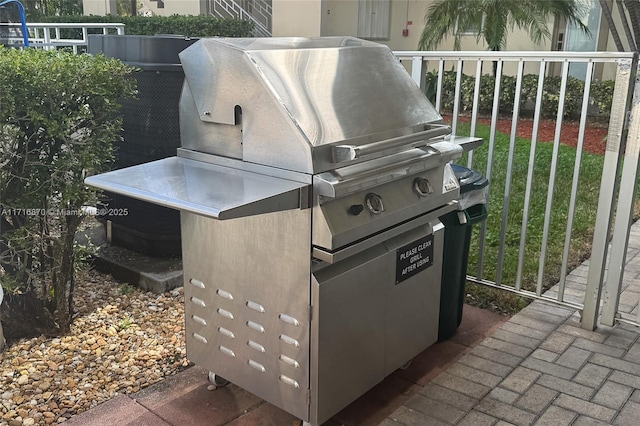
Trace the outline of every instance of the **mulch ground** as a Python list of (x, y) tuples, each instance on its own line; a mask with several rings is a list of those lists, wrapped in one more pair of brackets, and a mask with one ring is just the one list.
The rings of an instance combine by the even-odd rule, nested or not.
[[(586, 128), (583, 147), (584, 151), (594, 154), (604, 155), (606, 146), (607, 127), (597, 123), (592, 125), (588, 124)], [(578, 142), (579, 128), (579, 123), (566, 121), (562, 125), (560, 139), (561, 143), (575, 148)], [(548, 143), (554, 141), (556, 130), (556, 122), (552, 120), (541, 120), (539, 124), (538, 135), (538, 141), (542, 143)], [(520, 119), (518, 121), (517, 136), (531, 140), (533, 131), (533, 120), (529, 119)], [(497, 125), (498, 130), (506, 134), (511, 134), (512, 120), (509, 118), (499, 118)], [(490, 125), (492, 121), (488, 118), (479, 118), (478, 122), (483, 124)], [(469, 122), (471, 117), (463, 116), (459, 116), (459, 122)], [(451, 116), (443, 116), (446, 122), (451, 122)]]

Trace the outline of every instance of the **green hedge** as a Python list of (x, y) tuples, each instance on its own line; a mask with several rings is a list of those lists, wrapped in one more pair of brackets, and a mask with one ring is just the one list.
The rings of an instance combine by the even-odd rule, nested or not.
[[(613, 97), (614, 81), (595, 81), (591, 84), (590, 101), (590, 113), (605, 118), (609, 116)], [(579, 119), (581, 111), (584, 88), (584, 81), (568, 76), (564, 107), (564, 117), (570, 119)], [(561, 77), (545, 77), (543, 88), (541, 113), (544, 118), (556, 118), (558, 110), (561, 81)], [(481, 76), (478, 106), (478, 112), (489, 115), (492, 111), (494, 95), (495, 79), (492, 75), (485, 74)], [(507, 114), (513, 112), (515, 97), (516, 77), (503, 75), (501, 81), (499, 109), (500, 113)], [(534, 74), (523, 75), (520, 116), (532, 115), (531, 109), (526, 107), (528, 101), (535, 103), (538, 83), (538, 75)], [(456, 71), (445, 71), (443, 79), (441, 106), (441, 112), (452, 112), (454, 104)], [(473, 96), (475, 85), (475, 77), (462, 74), (462, 89), (460, 99), (460, 112), (473, 111)], [(427, 77), (427, 96), (434, 102), (438, 75), (437, 72), (428, 72)]]
[[(68, 331), (71, 318), (74, 275), (84, 252), (74, 239), (82, 220), (82, 206), (96, 204), (97, 190), (84, 184), (84, 177), (108, 170), (113, 154), (112, 143), (121, 137), (122, 125), (119, 116), (119, 101), (135, 96), (136, 82), (130, 77), (133, 69), (114, 59), (101, 55), (75, 54), (61, 50), (11, 49), (0, 47), (0, 166), (0, 269), (4, 271), (2, 278), (5, 288), (35, 293), (44, 303), (63, 332)], [(30, 312), (35, 316), (46, 317), (40, 312)]]
[(165, 17), (161, 16), (146, 17), (138, 16), (123, 17), (110, 15), (106, 16), (85, 15), (69, 15), (65, 16), (48, 16), (39, 18), (39, 22), (48, 23), (125, 23), (125, 35), (141, 35), (174, 34), (195, 37), (208, 37), (212, 36), (231, 37), (249, 37), (254, 26), (253, 22), (236, 19), (226, 19), (207, 16), (175, 15)]

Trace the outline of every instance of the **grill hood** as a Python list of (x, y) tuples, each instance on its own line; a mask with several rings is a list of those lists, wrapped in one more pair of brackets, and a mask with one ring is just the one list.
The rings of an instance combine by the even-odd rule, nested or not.
[[(319, 38), (294, 38), (254, 39), (220, 38), (202, 39), (179, 54), (185, 73), (185, 83), (180, 104), (181, 141), (184, 148), (305, 173), (318, 173), (348, 164), (385, 155), (382, 141), (404, 139), (430, 128), (442, 119), (387, 46), (350, 37), (323, 37)], [(352, 150), (360, 146), (372, 147), (365, 154), (348, 156), (336, 155), (336, 147), (346, 144)]]

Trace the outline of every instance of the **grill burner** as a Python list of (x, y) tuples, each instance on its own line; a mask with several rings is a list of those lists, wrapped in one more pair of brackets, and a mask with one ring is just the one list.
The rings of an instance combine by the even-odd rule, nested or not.
[(306, 421), (319, 425), (437, 340), (444, 227), (437, 218), (456, 208), (460, 189), (449, 162), (482, 143), (481, 139), (452, 137), (440, 117), (387, 47), (351, 37), (324, 38), (202, 39), (179, 54), (186, 74), (180, 105), (181, 147), (175, 157), (87, 178), (87, 184), (180, 210), (185, 281), (187, 352), (189, 359)]

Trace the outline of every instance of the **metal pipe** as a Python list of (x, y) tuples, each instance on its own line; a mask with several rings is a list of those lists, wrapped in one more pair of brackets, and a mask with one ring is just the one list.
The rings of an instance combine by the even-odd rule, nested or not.
[(535, 61), (562, 62), (567, 60), (573, 62), (583, 62), (587, 63), (591, 61), (617, 63), (620, 58), (633, 58), (633, 52), (582, 52), (560, 51), (538, 52), (540, 51), (516, 51), (512, 52), (500, 51), (483, 51), (480, 55), (478, 51), (451, 51), (447, 52), (407, 51), (394, 51), (395, 55), (399, 58), (409, 60), (416, 56), (435, 59), (442, 61), (451, 60), (475, 61), (482, 60), (490, 61), (501, 60), (504, 62), (517, 62), (521, 60), (530, 61)]
[(412, 78), (420, 88), (424, 91), (425, 89), (425, 74), (423, 71), (423, 57), (417, 56), (412, 59), (411, 74)]
[(444, 62), (445, 61), (441, 60), (439, 62), (437, 82), (436, 97), (436, 103), (435, 108), (440, 114), (441, 110), (441, 106), (442, 90), (444, 75)]
[(541, 113), (542, 101), (546, 63), (545, 61), (541, 61), (538, 76), (538, 82), (536, 96), (536, 104), (534, 110), (534, 117), (530, 150), (527, 178), (525, 193), (519, 252), (515, 288), (520, 290), (522, 283), (522, 277), (525, 253), (527, 230), (528, 225), (532, 191), (533, 185), (533, 177), (535, 161), (535, 157), (538, 139), (539, 126)]
[(542, 291), (543, 282), (549, 231), (550, 228), (554, 189), (558, 158), (561, 131), (564, 112), (564, 105), (569, 67), (569, 62), (563, 62), (562, 77), (560, 90), (553, 150), (548, 189), (547, 190), (547, 197), (541, 249), (539, 260), (539, 266), (536, 292), (539, 296)]
[(451, 130), (447, 125), (438, 126), (422, 131), (406, 135), (362, 145), (338, 145), (333, 147), (333, 158), (334, 162), (338, 163), (352, 160), (390, 149), (406, 146), (419, 146), (417, 145), (410, 145), (415, 142), (426, 144), (429, 139), (444, 135), (451, 133)]
[(10, 3), (15, 4), (18, 8), (21, 22), (21, 26), (23, 38), (23, 42), (25, 47), (30, 47), (29, 41), (28, 30), (26, 23), (26, 16), (25, 12), (24, 7), (20, 1), (16, 0), (6, 0), (4, 1), (0, 1), (0, 7)]
[(587, 66), (585, 82), (585, 87), (582, 100), (582, 105), (581, 118), (579, 126), (579, 132), (576, 150), (576, 158), (574, 164), (573, 179), (569, 207), (561, 269), (558, 294), (558, 300), (562, 301), (564, 297), (564, 292), (570, 251), (572, 231), (575, 213), (581, 164), (583, 151), (584, 139), (588, 114), (589, 101), (591, 85), (591, 81), (593, 73), (593, 63), (589, 63)]
[(631, 1), (633, 0), (624, 0), (625, 5), (628, 11), (633, 31), (635, 40), (640, 40), (640, 2), (637, 0)]
[(458, 119), (460, 104), (460, 100), (462, 89), (461, 84), (462, 78), (462, 74), (463, 62), (460, 60), (457, 61), (456, 86), (454, 92), (454, 104), (452, 114), (452, 129), (451, 131), (453, 135), (457, 135), (457, 127)]
[(517, 135), (518, 120), (520, 105), (524, 65), (524, 61), (519, 61), (516, 82), (511, 131), (510, 141), (507, 165), (503, 204), (502, 217), (500, 235), (500, 241), (498, 258), (496, 282), (502, 282), (502, 275), (504, 259), (504, 254), (507, 230), (512, 177)]
[[(497, 64), (495, 81), (491, 123), (487, 162), (486, 173), (486, 177), (491, 183), (492, 175), (493, 159), (494, 155), (497, 124), (499, 109), (500, 93), (502, 76), (503, 64), (503, 60), (498, 60)], [(478, 278), (482, 278), (482, 269), (484, 257), (484, 249), (486, 238), (486, 221), (483, 221), (480, 233), (479, 250), (478, 267)], [(496, 282), (499, 286), (501, 283), (499, 279), (496, 279)], [(489, 204), (489, 200), (487, 200), (487, 209)]]
[[(474, 89), (472, 114), (471, 121), (470, 136), (474, 137), (476, 133), (478, 111), (479, 107), (479, 98), (480, 86), (482, 74), (482, 61), (476, 61), (476, 69)], [(468, 167), (472, 167), (473, 163), (473, 159), (474, 149), (468, 153)]]
[(621, 41), (620, 37), (618, 33), (612, 16), (606, 0), (599, 0), (603, 16), (604, 16), (608, 24), (610, 32), (618, 50), (619, 51), (625, 51)]
[[(617, 0), (617, 7), (626, 37), (630, 47), (632, 51), (636, 51), (637, 49), (635, 41), (628, 22), (627, 17), (624, 11), (624, 7), (622, 1), (623, 0)], [(616, 46), (618, 46), (619, 37), (615, 28), (612, 31), (612, 38), (613, 36), (616, 43)], [(612, 23), (609, 23), (611, 29)], [(616, 36), (618, 37), (618, 41), (616, 41)], [(614, 37), (614, 31), (616, 35)], [(603, 0), (601, 0), (602, 4)]]
[(520, 296), (536, 300), (541, 300), (556, 305), (573, 308), (574, 309), (579, 310), (583, 309), (581, 305), (569, 302), (559, 302), (556, 300), (548, 297), (537, 295), (536, 293), (524, 290), (517, 290), (513, 287), (498, 285), (497, 284), (487, 280), (480, 279), (467, 275), (466, 279), (471, 282), (502, 290), (505, 290), (511, 292)]

